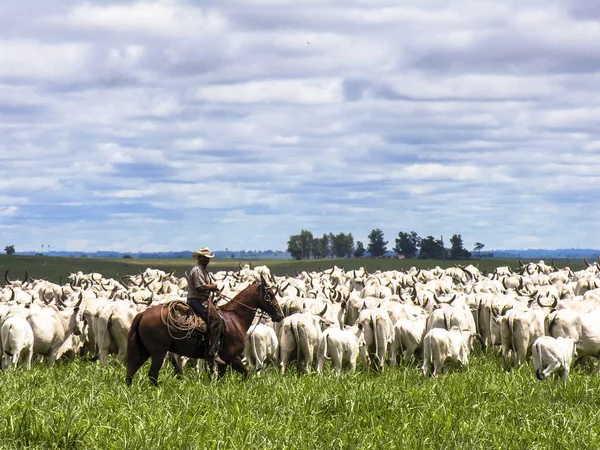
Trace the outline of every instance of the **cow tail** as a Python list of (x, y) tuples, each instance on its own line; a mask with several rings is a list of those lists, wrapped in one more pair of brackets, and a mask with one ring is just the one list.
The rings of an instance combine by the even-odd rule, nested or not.
[(298, 326), (298, 322), (294, 321), (296, 322), (291, 323), (291, 327), (293, 332), (296, 343), (296, 347), (297, 353), (296, 357), (297, 359), (297, 363), (299, 363), (300, 359), (300, 343)]
[(450, 331), (448, 327), (448, 324), (447, 311), (448, 313), (447, 309), (449, 308), (445, 308), (444, 311), (443, 318), (444, 316), (444, 329)]
[(371, 321), (372, 325), (375, 344), (375, 357), (377, 358), (378, 364), (379, 366), (379, 357), (378, 352), (379, 344), (377, 330), (377, 317), (375, 314), (371, 314)]
[(510, 347), (512, 351), (515, 358), (516, 358), (516, 354), (515, 335), (515, 324), (514, 315), (510, 315), (508, 318), (508, 324), (510, 331), (511, 336), (510, 338), (511, 340)]
[(325, 358), (327, 359), (331, 359), (328, 355), (328, 347), (329, 333), (327, 333), (324, 340), (323, 353)]

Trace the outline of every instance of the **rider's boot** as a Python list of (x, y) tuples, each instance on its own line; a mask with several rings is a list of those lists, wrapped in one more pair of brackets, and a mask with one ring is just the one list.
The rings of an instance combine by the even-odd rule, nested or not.
[(221, 338), (224, 327), (224, 322), (217, 313), (210, 318), (209, 335), (209, 343), (208, 360), (219, 365), (223, 365), (227, 364), (220, 358), (218, 352), (220, 349), (221, 342)]

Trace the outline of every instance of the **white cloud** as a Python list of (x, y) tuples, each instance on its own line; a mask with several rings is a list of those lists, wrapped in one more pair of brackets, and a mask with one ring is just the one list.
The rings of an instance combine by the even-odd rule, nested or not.
[(289, 236), (304, 228), (316, 234), (347, 231), (363, 242), (372, 228), (383, 228), (389, 241), (401, 230), (416, 230), (421, 236), (461, 233), (465, 242), (482, 241), (486, 248), (600, 246), (597, 234), (600, 136), (600, 81), (597, 76), (600, 30), (594, 8), (583, 8), (568, 0), (525, 0), (517, 5), (492, 1), (355, 1), (263, 2), (211, 1), (200, 6), (183, 0), (95, 3), (22, 0), (0, 4), (0, 16), (10, 18), (0, 30), (0, 204), (3, 236), (21, 250), (51, 243), (53, 249), (130, 251), (192, 249), (200, 243), (216, 248), (284, 249)]

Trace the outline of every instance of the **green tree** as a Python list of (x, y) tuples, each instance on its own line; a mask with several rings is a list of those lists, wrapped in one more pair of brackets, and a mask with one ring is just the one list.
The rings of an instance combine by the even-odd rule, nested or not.
[(301, 230), (300, 235), (291, 235), (288, 242), (288, 246), (287, 250), (293, 258), (298, 260), (303, 259), (308, 259), (312, 257), (313, 236), (311, 232), (307, 230)]
[(478, 257), (481, 258), (481, 249), (482, 251), (485, 246), (483, 243), (477, 242), (476, 242), (474, 246), (473, 251), (478, 253)]
[(374, 229), (368, 236), (370, 241), (367, 249), (372, 257), (380, 257), (384, 255), (387, 250), (386, 244), (389, 242), (384, 240), (384, 235), (382, 229)]
[(15, 249), (14, 245), (6, 245), (4, 249), (7, 255), (11, 255), (15, 254)]
[(463, 242), (462, 238), (460, 234), (454, 234), (450, 240), (451, 245), (450, 252), (450, 259), (460, 259), (469, 258), (472, 254), (464, 248)]
[(365, 253), (366, 249), (365, 251), (364, 245), (361, 241), (357, 241), (356, 246), (356, 248), (354, 252), (354, 257), (359, 258), (360, 258), (364, 257)]
[(302, 259), (302, 248), (300, 235), (292, 235), (288, 241), (288, 245), (287, 250), (294, 259), (298, 260)]
[(354, 250), (354, 239), (351, 233), (347, 234), (343, 233), (339, 233), (338, 235), (331, 235), (331, 249), (334, 257), (339, 258), (349, 257), (353, 254)]
[(397, 253), (404, 255), (405, 258), (413, 258), (417, 256), (418, 250), (421, 242), (421, 238), (417, 234), (417, 233), (413, 231), (409, 233), (403, 232), (399, 232), (398, 236), (395, 240), (395, 246), (393, 250)]
[(444, 247), (441, 239), (436, 239), (432, 236), (428, 236), (420, 241), (421, 243), (419, 255), (419, 259), (444, 259), (446, 255), (446, 251)]
[(320, 238), (313, 238), (312, 245), (312, 253), (314, 258), (326, 258), (329, 253), (329, 236), (325, 234)]

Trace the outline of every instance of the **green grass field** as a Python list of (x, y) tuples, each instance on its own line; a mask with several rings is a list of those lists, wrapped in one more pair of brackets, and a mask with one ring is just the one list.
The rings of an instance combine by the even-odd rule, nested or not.
[(321, 376), (296, 374), (294, 369), (281, 378), (272, 367), (262, 376), (245, 380), (233, 373), (216, 383), (188, 368), (183, 380), (176, 379), (169, 367), (163, 367), (159, 388), (150, 387), (143, 372), (137, 376), (131, 389), (124, 385), (124, 368), (116, 364), (105, 367), (83, 362), (57, 365), (51, 371), (37, 364), (30, 372), (19, 370), (0, 373), (0, 448), (36, 448), (169, 449), (204, 448), (261, 449), (265, 448), (290, 449), (486, 448), (549, 449), (600, 448), (600, 411), (600, 379), (582, 368), (574, 370), (567, 386), (535, 380), (532, 369), (526, 366), (508, 373), (503, 372), (499, 359), (490, 355), (475, 355), (468, 371), (453, 372), (436, 380), (422, 379), (416, 366), (401, 367), (381, 374), (359, 372), (337, 378), (329, 371)]
[[(282, 378), (272, 366), (263, 375), (243, 381), (238, 374), (229, 374), (219, 382), (210, 381), (206, 375), (187, 368), (183, 379), (177, 379), (167, 364), (161, 370), (159, 388), (152, 388), (147, 381), (148, 364), (140, 370), (129, 389), (124, 384), (125, 368), (114, 362), (107, 367), (91, 362), (62, 363), (49, 370), (37, 363), (30, 372), (21, 368), (0, 373), (0, 448), (163, 449), (207, 448), (216, 449), (332, 449), (447, 448), (468, 449), (487, 448), (547, 449), (600, 448), (600, 378), (587, 368), (575, 367), (566, 386), (536, 380), (531, 365), (508, 372), (503, 372), (500, 357), (475, 351), (468, 369), (435, 379), (421, 379), (420, 368), (415, 365), (386, 370), (383, 374), (362, 371), (336, 378), (329, 369), (322, 376), (297, 374), (294, 365)], [(83, 258), (65, 258), (1, 256), (0, 270), (10, 269), (13, 278), (22, 278), (26, 268), (32, 277), (48, 277), (55, 280), (73, 271), (100, 271), (107, 276), (122, 276), (150, 266), (182, 272), (194, 261), (99, 260)], [(334, 264), (350, 269), (363, 265), (370, 270), (408, 267), (421, 263), (426, 267), (453, 263), (436, 261), (363, 260), (328, 260), (304, 262), (279, 261), (265, 262), (276, 274), (330, 267)], [(212, 270), (237, 267), (237, 263), (214, 261)], [(487, 270), (507, 261), (480, 261), (481, 270)], [(584, 265), (570, 262), (574, 270)], [(508, 261), (514, 268), (519, 264), (515, 261)]]

